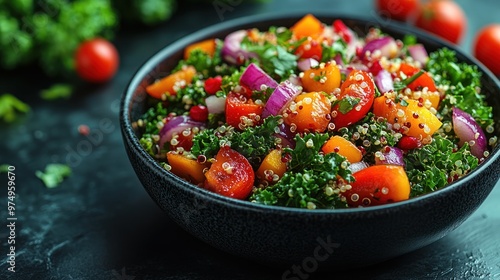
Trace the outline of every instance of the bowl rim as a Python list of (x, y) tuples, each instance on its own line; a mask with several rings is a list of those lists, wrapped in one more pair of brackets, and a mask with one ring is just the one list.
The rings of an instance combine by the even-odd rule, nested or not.
[(427, 203), (451, 192), (470, 181), (490, 166), (499, 160), (500, 154), (500, 145), (497, 145), (487, 158), (474, 171), (454, 182), (436, 191), (402, 201), (383, 205), (340, 209), (310, 209), (259, 204), (245, 200), (240, 200), (220, 195), (192, 184), (166, 170), (142, 148), (132, 126), (129, 114), (132, 97), (140, 83), (159, 63), (164, 61), (176, 50), (182, 49), (189, 43), (195, 42), (219, 32), (226, 33), (248, 24), (256, 24), (269, 21), (278, 21), (298, 19), (310, 13), (324, 22), (324, 19), (336, 19), (351, 20), (368, 25), (378, 26), (383, 30), (392, 29), (414, 35), (419, 39), (429, 40), (453, 50), (471, 63), (475, 64), (483, 74), (493, 82), (496, 88), (500, 94), (500, 82), (496, 76), (478, 60), (466, 52), (459, 46), (448, 42), (426, 31), (393, 20), (383, 24), (379, 23), (385, 19), (374, 17), (364, 17), (353, 15), (328, 12), (304, 12), (278, 13), (274, 12), (243, 16), (232, 19), (205, 27), (182, 37), (158, 50), (143, 62), (133, 74), (126, 87), (121, 97), (119, 118), (122, 135), (131, 145), (131, 149), (151, 167), (151, 171), (162, 177), (166, 177), (196, 199), (200, 196), (215, 203), (229, 204), (230, 206), (248, 211), (289, 213), (307, 215), (349, 215), (360, 213), (380, 214), (395, 211), (403, 207), (420, 207), (423, 203)]

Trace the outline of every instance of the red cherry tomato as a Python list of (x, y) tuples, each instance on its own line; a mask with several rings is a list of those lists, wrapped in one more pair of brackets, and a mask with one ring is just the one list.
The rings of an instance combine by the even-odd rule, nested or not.
[[(226, 118), (226, 123), (236, 128), (236, 129), (240, 128), (241, 129), (248, 125), (253, 126), (250, 124), (257, 124), (260, 117), (262, 113), (264, 106), (259, 104), (255, 104), (253, 100), (242, 95), (230, 92), (226, 98), (225, 112)], [(247, 117), (246, 122), (242, 121), (243, 117)], [(255, 117), (259, 116), (259, 118)]]
[(89, 82), (96, 83), (100, 83), (110, 80), (115, 74), (119, 65), (119, 55), (114, 45), (108, 41), (102, 38), (96, 38), (84, 42), (77, 48), (75, 56), (75, 65), (78, 75), (83, 79)]
[(455, 44), (459, 43), (467, 27), (467, 18), (461, 6), (452, 0), (431, 0), (421, 5), (421, 7), (417, 13), (416, 18), (415, 25)]
[(215, 161), (210, 168), (205, 174), (206, 177), (205, 188), (209, 190), (222, 195), (239, 199), (246, 199), (252, 191), (255, 178), (255, 175), (251, 165), (245, 157), (236, 151), (227, 146), (221, 148), (216, 156)]
[(378, 14), (383, 17), (400, 21), (407, 21), (417, 10), (420, 4), (420, 0), (375, 0), (375, 7)]
[(369, 206), (380, 205), (409, 199), (410, 191), (411, 190), (409, 181), (403, 166), (395, 165), (374, 165), (354, 173), (353, 174), (355, 181), (351, 183), (351, 189), (343, 193), (349, 206), (353, 207), (362, 206)]
[[(346, 79), (342, 84), (340, 88), (340, 94), (336, 96), (338, 101), (332, 110), (332, 121), (335, 125), (335, 129), (337, 130), (343, 127), (346, 127), (362, 119), (367, 114), (371, 107), (372, 107), (375, 95), (375, 88), (373, 80), (367, 72), (359, 70), (355, 70), (350, 72)], [(347, 99), (348, 97), (352, 101), (358, 101), (352, 104), (352, 108), (345, 110), (343, 108)]]
[(500, 50), (500, 24), (492, 24), (482, 28), (476, 36), (473, 48), (474, 56), (495, 74), (495, 75), (500, 76), (500, 59), (498, 55), (498, 51)]

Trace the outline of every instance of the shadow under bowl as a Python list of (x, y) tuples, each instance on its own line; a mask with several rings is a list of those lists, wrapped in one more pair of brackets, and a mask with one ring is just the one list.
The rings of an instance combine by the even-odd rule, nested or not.
[[(145, 87), (172, 69), (182, 57), (185, 46), (207, 38), (221, 38), (233, 31), (250, 28), (266, 29), (270, 26), (290, 26), (305, 14), (273, 15), (268, 14), (246, 17), (211, 26), (185, 37), (162, 49), (143, 64), (131, 80), (122, 98), (120, 116), (121, 131), (129, 159), (138, 177), (153, 200), (178, 224), (192, 235), (219, 249), (244, 258), (269, 265), (288, 267), (293, 264), (312, 266), (316, 265), (323, 269), (345, 269), (372, 265), (418, 249), (438, 240), (463, 223), (483, 202), (500, 177), (500, 153), (498, 145), (485, 162), (468, 175), (444, 188), (423, 196), (388, 205), (363, 208), (328, 210), (310, 210), (260, 205), (254, 203), (227, 198), (192, 185), (162, 168), (139, 144), (139, 135), (132, 127), (132, 123), (143, 115), (147, 108)], [(494, 109), (497, 137), (500, 131), (500, 86), (498, 81), (482, 64), (456, 47), (429, 34), (396, 22), (378, 23), (376, 19), (365, 19), (329, 14), (315, 16), (327, 23), (339, 18), (357, 32), (364, 35), (372, 26), (380, 27), (384, 32), (401, 39), (406, 34), (414, 34), (419, 42), (424, 44), (429, 52), (445, 46), (455, 50), (460, 61), (478, 65), (483, 74), (483, 90)]]

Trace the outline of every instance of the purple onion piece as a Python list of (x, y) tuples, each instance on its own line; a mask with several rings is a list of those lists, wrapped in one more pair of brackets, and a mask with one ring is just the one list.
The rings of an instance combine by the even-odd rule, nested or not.
[(408, 51), (411, 57), (416, 61), (420, 62), (422, 65), (423, 68), (426, 64), (429, 58), (428, 54), (423, 44), (414, 44), (416, 45), (408, 46)]
[(272, 115), (276, 115), (280, 114), (283, 110), (291, 101), (295, 99), (296, 96), (300, 94), (299, 88), (287, 80), (285, 80), (277, 86), (269, 98), (264, 107), (262, 115), (262, 119)]
[(237, 65), (241, 65), (243, 61), (247, 59), (252, 57), (256, 57), (256, 54), (246, 51), (241, 48), (241, 43), (244, 37), (248, 35), (246, 30), (238, 30), (226, 36), (224, 40), (223, 46), (221, 50), (221, 55), (223, 59), (229, 63)]
[(260, 67), (253, 63), (250, 63), (240, 77), (240, 83), (246, 85), (252, 90), (262, 90), (262, 86), (269, 88), (275, 88), (279, 85), (275, 80), (262, 70)]
[(480, 126), (471, 115), (464, 111), (458, 108), (454, 107), (452, 110), (452, 119), (453, 127), (454, 131), (459, 138), (459, 146), (461, 147), (467, 142), (470, 146), (472, 154), (479, 159), (484, 158), (484, 152), (487, 151), (487, 142), (485, 134)]
[(291, 132), (290, 127), (290, 126), (284, 123), (283, 123), (278, 126), (279, 130), (279, 132), (275, 133), (275, 136), (281, 138), (281, 143), (282, 147), (286, 147), (295, 148), (295, 139), (294, 141), (295, 134)]
[(160, 131), (159, 137), (160, 135), (159, 146), (162, 147), (166, 144), (164, 143), (170, 142), (174, 134), (179, 133), (189, 128), (198, 127), (203, 128), (205, 125), (205, 123), (192, 120), (189, 116), (182, 115), (174, 117), (167, 122)]
[(299, 70), (301, 71), (305, 71), (318, 66), (319, 64), (319, 63), (316, 59), (312, 58), (304, 58), (306, 59), (301, 59), (297, 64)]
[(394, 90), (394, 85), (393, 80), (391, 75), (387, 70), (383, 69), (375, 76), (375, 82), (378, 88), (381, 93), (385, 93), (389, 91)]
[(366, 43), (361, 52), (361, 60), (365, 56), (368, 51), (372, 54), (377, 50), (381, 51), (381, 56), (385, 57), (392, 58), (396, 57), (398, 53), (398, 46), (394, 38), (393, 38), (389, 36), (385, 36), (380, 38), (374, 39)]
[(396, 165), (405, 166), (404, 160), (403, 157), (403, 151), (396, 147), (392, 147), (388, 146), (384, 148), (383, 148), (379, 157), (377, 153), (375, 156), (375, 162), (377, 165), (384, 164), (389, 164)]

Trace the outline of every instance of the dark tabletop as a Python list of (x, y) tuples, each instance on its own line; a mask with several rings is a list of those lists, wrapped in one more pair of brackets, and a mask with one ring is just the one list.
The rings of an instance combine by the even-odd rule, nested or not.
[[(0, 126), (0, 164), (6, 163), (15, 167), (16, 181), (15, 274), (8, 271), (8, 249), (7, 188), (3, 187), (0, 196), (0, 240), (1, 248), (0, 279), (281, 279), (284, 271), (261, 266), (232, 256), (211, 247), (194, 238), (181, 229), (157, 207), (139, 182), (127, 158), (120, 133), (118, 120), (119, 100), (130, 78), (143, 62), (162, 47), (203, 27), (246, 15), (275, 12), (331, 12), (375, 18), (372, 1), (278, 0), (262, 4), (242, 4), (238, 1), (224, 12), (218, 12), (212, 4), (189, 9), (181, 5), (178, 13), (169, 21), (155, 28), (121, 27), (115, 40), (121, 59), (120, 71), (110, 83), (98, 86), (80, 85), (70, 100), (45, 101), (39, 98), (39, 91), (58, 81), (41, 76), (35, 67), (11, 72), (0, 72), (0, 92), (13, 92), (32, 107), (31, 112), (15, 124)], [(414, 252), (372, 267), (344, 272), (314, 272), (309, 278), (334, 279), (500, 279), (500, 182), (479, 209), (458, 228), (437, 242)], [(480, 27), (497, 19), (500, 9), (499, 0), (459, 1), (468, 15), (469, 27), (461, 47), (470, 53), (473, 36)], [(52, 162), (67, 163), (73, 167), (73, 173), (57, 188), (47, 189), (34, 174)], [(92, 133), (88, 136), (79, 135), (77, 128), (80, 124), (88, 125)], [(7, 174), (0, 174), (2, 187), (7, 185)]]

